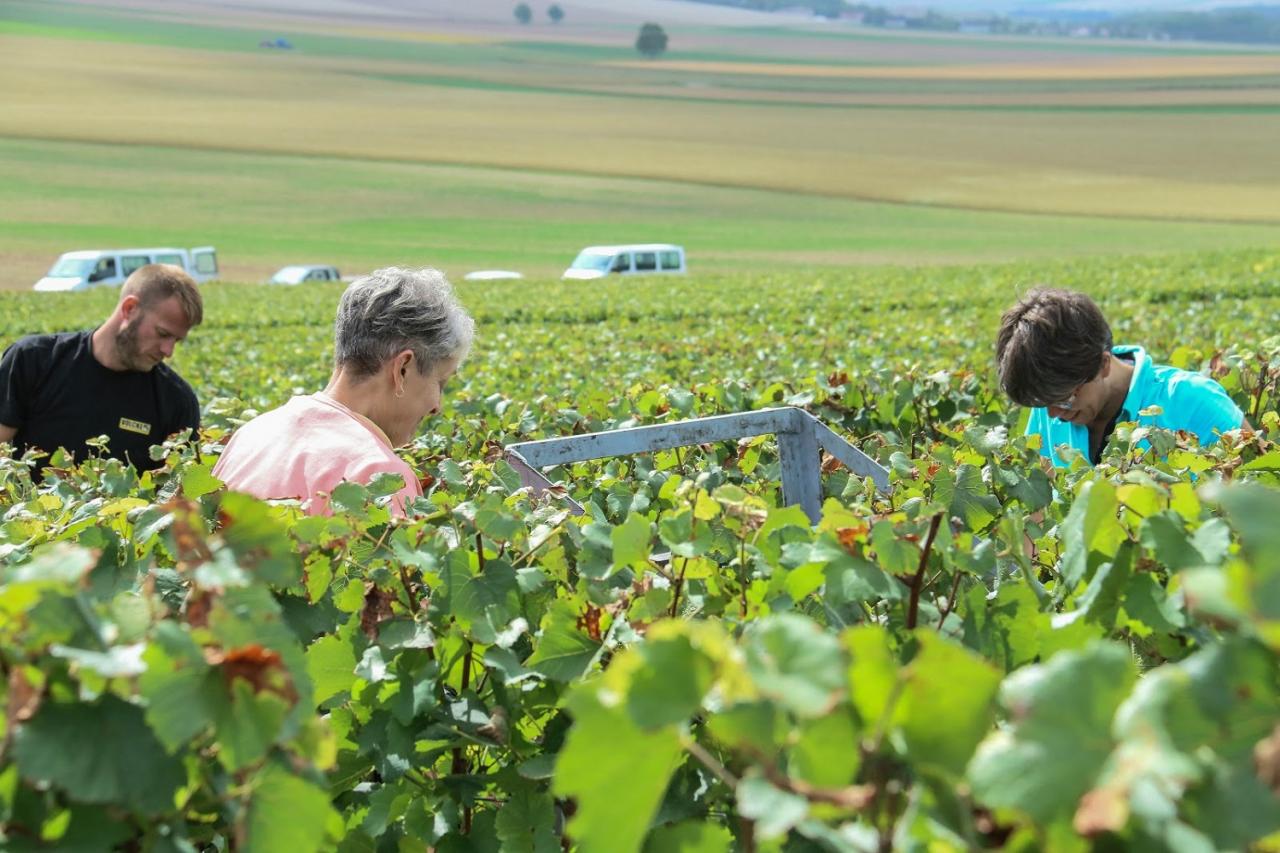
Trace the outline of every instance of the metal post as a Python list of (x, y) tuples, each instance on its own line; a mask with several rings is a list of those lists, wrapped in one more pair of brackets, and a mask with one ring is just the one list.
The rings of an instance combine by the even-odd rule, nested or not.
[(821, 504), (820, 460), (815, 432), (810, 422), (799, 409), (794, 409), (795, 414), (789, 419), (791, 423), (788, 428), (777, 433), (783, 496), (786, 505), (799, 505), (814, 524), (820, 520)]

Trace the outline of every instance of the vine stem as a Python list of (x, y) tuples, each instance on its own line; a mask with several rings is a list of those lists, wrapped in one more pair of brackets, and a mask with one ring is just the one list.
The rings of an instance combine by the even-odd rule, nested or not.
[(952, 587), (947, 605), (942, 611), (938, 625), (938, 630), (941, 631), (945, 623), (946, 618), (951, 614), (954, 609), (957, 602), (958, 590), (962, 576), (960, 571), (956, 571)]
[(725, 766), (692, 737), (685, 735), (683, 746), (687, 751), (714, 775), (731, 788), (736, 788), (740, 781)]
[(938, 513), (932, 518), (929, 531), (922, 551), (917, 571), (910, 585), (910, 593), (906, 623), (907, 629), (914, 629), (917, 625), (920, 594), (924, 585), (923, 580), (932, 547), (943, 518), (943, 513)]

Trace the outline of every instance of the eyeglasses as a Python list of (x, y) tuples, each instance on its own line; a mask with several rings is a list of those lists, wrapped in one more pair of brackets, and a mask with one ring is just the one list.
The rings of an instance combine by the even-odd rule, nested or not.
[(1068, 411), (1073, 410), (1079, 392), (1087, 382), (1076, 387), (1067, 398), (1054, 402), (1036, 402), (1035, 407), (1048, 409), (1055, 408)]

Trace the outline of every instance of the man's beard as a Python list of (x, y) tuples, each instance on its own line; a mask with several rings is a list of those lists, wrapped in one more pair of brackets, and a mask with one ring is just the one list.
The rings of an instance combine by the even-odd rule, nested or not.
[(138, 324), (132, 323), (118, 330), (115, 334), (114, 341), (118, 358), (127, 370), (143, 372), (149, 371), (154, 365), (149, 363), (149, 360), (143, 357), (138, 346)]

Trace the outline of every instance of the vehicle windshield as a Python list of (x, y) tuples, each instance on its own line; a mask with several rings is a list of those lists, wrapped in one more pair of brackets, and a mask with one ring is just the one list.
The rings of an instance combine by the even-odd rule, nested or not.
[(279, 270), (272, 278), (272, 282), (291, 284), (297, 284), (303, 281), (308, 271), (308, 267), (298, 266), (291, 266)]
[(48, 277), (55, 278), (83, 278), (88, 276), (96, 266), (96, 260), (81, 258), (60, 258), (48, 273)]
[(594, 270), (602, 272), (608, 272), (611, 267), (614, 255), (610, 254), (604, 254), (587, 252), (583, 252), (572, 262), (571, 269), (583, 269)]

